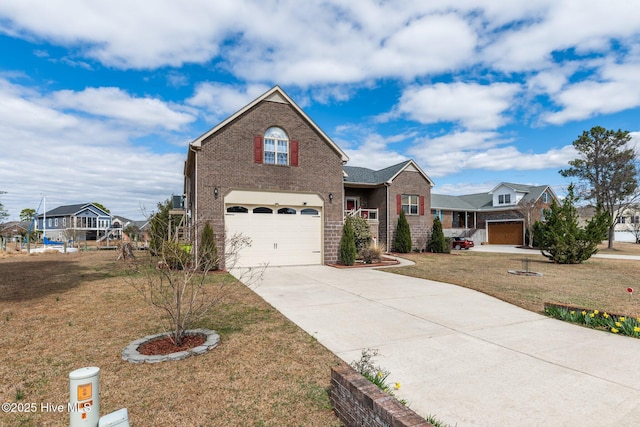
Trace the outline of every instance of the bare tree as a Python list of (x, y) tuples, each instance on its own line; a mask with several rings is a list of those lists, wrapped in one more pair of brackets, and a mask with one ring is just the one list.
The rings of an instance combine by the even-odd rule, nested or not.
[(73, 245), (77, 245), (80, 233), (85, 233), (84, 231), (76, 229), (75, 227), (71, 226), (71, 227), (64, 229), (63, 234), (65, 238), (66, 241), (72, 240), (73, 244)]
[(518, 205), (518, 209), (524, 219), (524, 224), (529, 236), (528, 245), (530, 248), (534, 247), (533, 242), (533, 226), (536, 221), (540, 219), (539, 209), (538, 207), (537, 200), (526, 200), (522, 199)]
[[(145, 255), (131, 259), (132, 273), (130, 281), (139, 294), (155, 309), (159, 316), (161, 325), (176, 345), (181, 345), (189, 329), (215, 306), (228, 295), (230, 286), (236, 282), (235, 278), (228, 274), (207, 274), (221, 265), (225, 265), (228, 271), (236, 267), (239, 253), (243, 248), (251, 245), (250, 239), (241, 235), (233, 235), (225, 241), (226, 254), (223, 260), (209, 244), (195, 245), (195, 239), (180, 240), (176, 237), (171, 240), (163, 240), (154, 252), (147, 251)], [(262, 278), (264, 267), (238, 270), (239, 280), (249, 286), (257, 284)], [(194, 253), (197, 246), (199, 253)]]

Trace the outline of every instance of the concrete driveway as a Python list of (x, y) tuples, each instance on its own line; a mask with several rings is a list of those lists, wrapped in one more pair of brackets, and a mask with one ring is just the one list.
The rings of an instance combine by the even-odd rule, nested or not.
[(402, 276), (370, 269), (337, 269), (327, 266), (271, 267), (266, 270), (263, 282), (254, 291), (347, 363), (359, 359), (363, 347), (379, 350), (378, 364), (391, 372), (390, 381), (402, 383), (396, 396), (406, 399), (413, 410), (422, 415), (433, 414), (440, 420), (453, 426), (574, 426), (578, 425), (619, 426), (640, 425), (640, 340), (588, 329), (538, 315), (477, 292), (453, 285)]

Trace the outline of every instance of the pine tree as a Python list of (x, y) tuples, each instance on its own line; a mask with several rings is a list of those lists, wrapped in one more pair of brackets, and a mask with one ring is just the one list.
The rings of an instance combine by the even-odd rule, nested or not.
[(394, 241), (394, 247), (397, 252), (403, 253), (407, 253), (411, 251), (412, 246), (411, 233), (409, 225), (404, 212), (405, 211), (401, 211), (398, 219), (396, 231), (396, 235)]
[(610, 215), (599, 206), (594, 217), (587, 223), (586, 227), (580, 227), (578, 223), (578, 215), (574, 204), (577, 199), (574, 193), (574, 185), (569, 185), (568, 192), (561, 206), (554, 201), (549, 210), (545, 211), (545, 223), (538, 223), (541, 234), (539, 246), (543, 255), (556, 263), (563, 264), (578, 264), (588, 259), (598, 251), (597, 246), (606, 237), (610, 222)]
[(448, 249), (448, 244), (443, 232), (442, 224), (438, 216), (436, 216), (433, 222), (432, 231), (430, 240), (429, 245), (429, 250), (434, 253), (446, 253), (450, 252)]
[(357, 252), (355, 244), (353, 227), (351, 222), (351, 218), (347, 218), (343, 227), (343, 232), (342, 237), (340, 243), (340, 262), (344, 265), (350, 266), (354, 265)]

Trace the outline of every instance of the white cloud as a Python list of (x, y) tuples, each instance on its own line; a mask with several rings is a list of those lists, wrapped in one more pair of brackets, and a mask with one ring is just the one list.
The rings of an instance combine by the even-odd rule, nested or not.
[(88, 88), (80, 92), (66, 90), (54, 92), (50, 97), (55, 108), (68, 109), (110, 119), (129, 122), (131, 126), (149, 128), (147, 129), (162, 128), (169, 130), (177, 130), (185, 125), (194, 121), (194, 117), (186, 113), (180, 112), (160, 100), (147, 97), (143, 98), (133, 97), (121, 89), (113, 87), (104, 87), (100, 88)]
[(497, 83), (489, 85), (482, 85), (474, 83), (463, 83), (459, 82), (450, 84), (439, 83), (429, 86), (415, 86), (407, 88), (403, 93), (396, 109), (398, 113), (424, 124), (443, 122), (459, 123), (468, 129), (495, 129), (505, 124), (508, 120), (504, 113), (511, 107), (513, 99), (520, 89), (519, 84)]
[(640, 63), (629, 63), (627, 64), (612, 64), (604, 65), (600, 71), (601, 79), (597, 80), (591, 79), (572, 84), (553, 95), (553, 101), (561, 107), (560, 111), (545, 114), (542, 119), (551, 124), (561, 124), (574, 120), (580, 120), (592, 117), (597, 114), (605, 114), (618, 112), (623, 110), (640, 106)]
[(209, 118), (214, 121), (219, 121), (234, 113), (270, 89), (268, 86), (259, 84), (249, 85), (242, 87), (210, 82), (205, 82), (197, 85), (193, 96), (185, 101), (187, 104), (201, 108), (214, 117)]
[(353, 140), (353, 135), (357, 135), (356, 138), (362, 142), (357, 144), (351, 143), (347, 140), (343, 141), (339, 138), (335, 138), (335, 142), (339, 144), (350, 158), (348, 166), (357, 166), (364, 167), (375, 170), (381, 169), (401, 162), (407, 160), (409, 157), (389, 147), (393, 144), (413, 138), (415, 135), (411, 133), (392, 135), (386, 137), (376, 133), (372, 133), (358, 127), (352, 126), (344, 126), (337, 132), (351, 132), (350, 138)]
[(615, 39), (625, 43), (627, 38), (637, 34), (640, 23), (640, 8), (637, 3), (624, 0), (613, 0), (606, 2), (595, 0), (585, 0), (583, 1), (556, 1), (545, 5), (533, 19), (526, 20), (523, 24), (506, 29), (490, 44), (484, 50), (483, 55), (487, 64), (505, 71), (524, 71), (545, 68), (554, 61), (552, 52), (561, 52), (574, 47), (580, 55), (594, 52), (603, 53), (610, 49), (610, 40)]
[(244, 2), (217, 2), (214, 8), (208, 1), (181, 3), (168, 0), (156, 0), (152, 4), (122, 0), (112, 0), (108, 2), (90, 1), (43, 2), (36, 0), (4, 3), (0, 6), (0, 14), (12, 20), (3, 24), (3, 32), (51, 40), (56, 43), (81, 48), (87, 56), (94, 58), (107, 65), (125, 68), (152, 68), (166, 65), (179, 66), (186, 62), (204, 62), (216, 55), (220, 44), (228, 33), (232, 32), (239, 17), (243, 16)]
[(566, 146), (559, 149), (551, 149), (544, 153), (523, 153), (513, 146), (491, 149), (486, 151), (473, 153), (470, 157), (463, 162), (463, 166), (475, 169), (502, 170), (532, 170), (565, 167), (568, 162), (576, 157), (575, 149), (571, 146)]
[[(141, 219), (140, 205), (152, 209), (158, 201), (164, 200), (173, 192), (182, 193), (182, 165), (184, 161), (184, 152), (160, 154), (132, 145), (137, 132), (132, 127), (116, 126), (82, 113), (62, 111), (59, 105), (53, 105), (50, 98), (45, 97), (35, 91), (0, 79), (0, 150), (3, 154), (0, 158), (0, 185), (7, 194), (3, 195), (2, 201), (12, 218), (16, 219), (23, 208), (36, 208), (42, 193), (47, 194), (52, 203), (65, 204), (97, 201), (112, 209), (113, 213)], [(144, 116), (147, 107), (144, 103), (134, 104), (128, 111), (134, 116)], [(142, 110), (141, 114), (136, 114), (135, 107)]]
[(536, 170), (566, 166), (567, 162), (575, 157), (575, 149), (570, 145), (559, 149), (553, 148), (543, 153), (523, 152), (513, 145), (504, 145), (513, 142), (494, 132), (477, 132), (469, 131), (450, 134), (435, 138), (427, 138), (417, 141), (409, 151), (432, 177), (451, 175), (464, 169), (493, 170)]

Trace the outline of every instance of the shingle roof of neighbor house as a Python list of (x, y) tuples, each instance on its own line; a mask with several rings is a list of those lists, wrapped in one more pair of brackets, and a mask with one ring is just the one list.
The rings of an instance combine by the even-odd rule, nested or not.
[[(83, 209), (90, 206), (106, 215), (109, 215), (91, 203), (83, 203), (81, 204), (65, 205), (57, 207), (51, 210), (46, 212), (46, 216), (61, 216), (70, 215), (74, 214)], [(42, 218), (44, 214), (39, 214), (37, 218)]]
[(423, 175), (428, 182), (433, 186), (433, 182), (419, 167), (413, 160), (408, 160), (380, 170), (374, 170), (362, 167), (347, 166), (343, 166), (344, 172), (345, 173), (344, 180), (345, 183), (359, 184), (380, 185), (385, 183), (389, 183), (402, 171), (407, 168), (412, 168)]
[(539, 186), (532, 186), (520, 184), (508, 183), (501, 183), (489, 192), (455, 196), (435, 194), (431, 194), (431, 208), (436, 209), (476, 211), (503, 209), (512, 209), (514, 205), (501, 207), (493, 206), (493, 192), (502, 186), (506, 186), (519, 193), (525, 193), (522, 199), (526, 202), (537, 200), (548, 188), (557, 201), (557, 198), (549, 186), (545, 185)]

